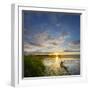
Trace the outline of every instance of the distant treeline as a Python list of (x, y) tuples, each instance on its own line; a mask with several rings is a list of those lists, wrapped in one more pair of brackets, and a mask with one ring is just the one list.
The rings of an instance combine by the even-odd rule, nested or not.
[[(59, 58), (80, 58), (80, 55), (58, 55)], [(35, 56), (43, 58), (46, 57), (55, 58), (57, 56), (55, 55), (27, 55), (30, 56)]]

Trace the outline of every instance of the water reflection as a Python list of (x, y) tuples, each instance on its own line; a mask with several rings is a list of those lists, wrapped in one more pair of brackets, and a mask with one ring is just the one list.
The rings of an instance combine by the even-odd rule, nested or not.
[(59, 75), (79, 75), (80, 73), (80, 62), (79, 58), (62, 58), (58, 57), (57, 53), (55, 58), (53, 57), (54, 58), (50, 57), (47, 57), (43, 59), (43, 63), (45, 66), (45, 73), (47, 76), (49, 75), (53, 76), (51, 75), (56, 75), (54, 76)]

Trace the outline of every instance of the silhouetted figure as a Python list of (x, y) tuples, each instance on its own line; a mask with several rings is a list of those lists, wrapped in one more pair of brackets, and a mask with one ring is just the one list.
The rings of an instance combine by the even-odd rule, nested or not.
[(64, 64), (64, 61), (61, 61), (60, 66), (62, 68), (69, 74), (70, 74), (68, 70), (68, 66), (67, 68)]

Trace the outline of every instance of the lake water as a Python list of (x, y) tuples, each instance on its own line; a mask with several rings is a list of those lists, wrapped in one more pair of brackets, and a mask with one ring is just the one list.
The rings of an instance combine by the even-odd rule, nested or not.
[(62, 58), (62, 59), (58, 57), (52, 58), (48, 57), (43, 59), (43, 64), (45, 65), (46, 69), (45, 70), (46, 76), (53, 76), (56, 75), (54, 76), (58, 75), (56, 76), (63, 75), (80, 75), (80, 59), (78, 58)]

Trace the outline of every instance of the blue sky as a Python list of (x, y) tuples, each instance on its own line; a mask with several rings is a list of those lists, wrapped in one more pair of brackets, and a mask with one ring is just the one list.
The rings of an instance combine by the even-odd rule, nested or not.
[(56, 52), (69, 51), (80, 51), (80, 15), (78, 14), (72, 14), (56, 12), (48, 12), (32, 11), (23, 11), (23, 23), (24, 27), (23, 25), (24, 35), (24, 51), (27, 52), (53, 52), (58, 51)]

